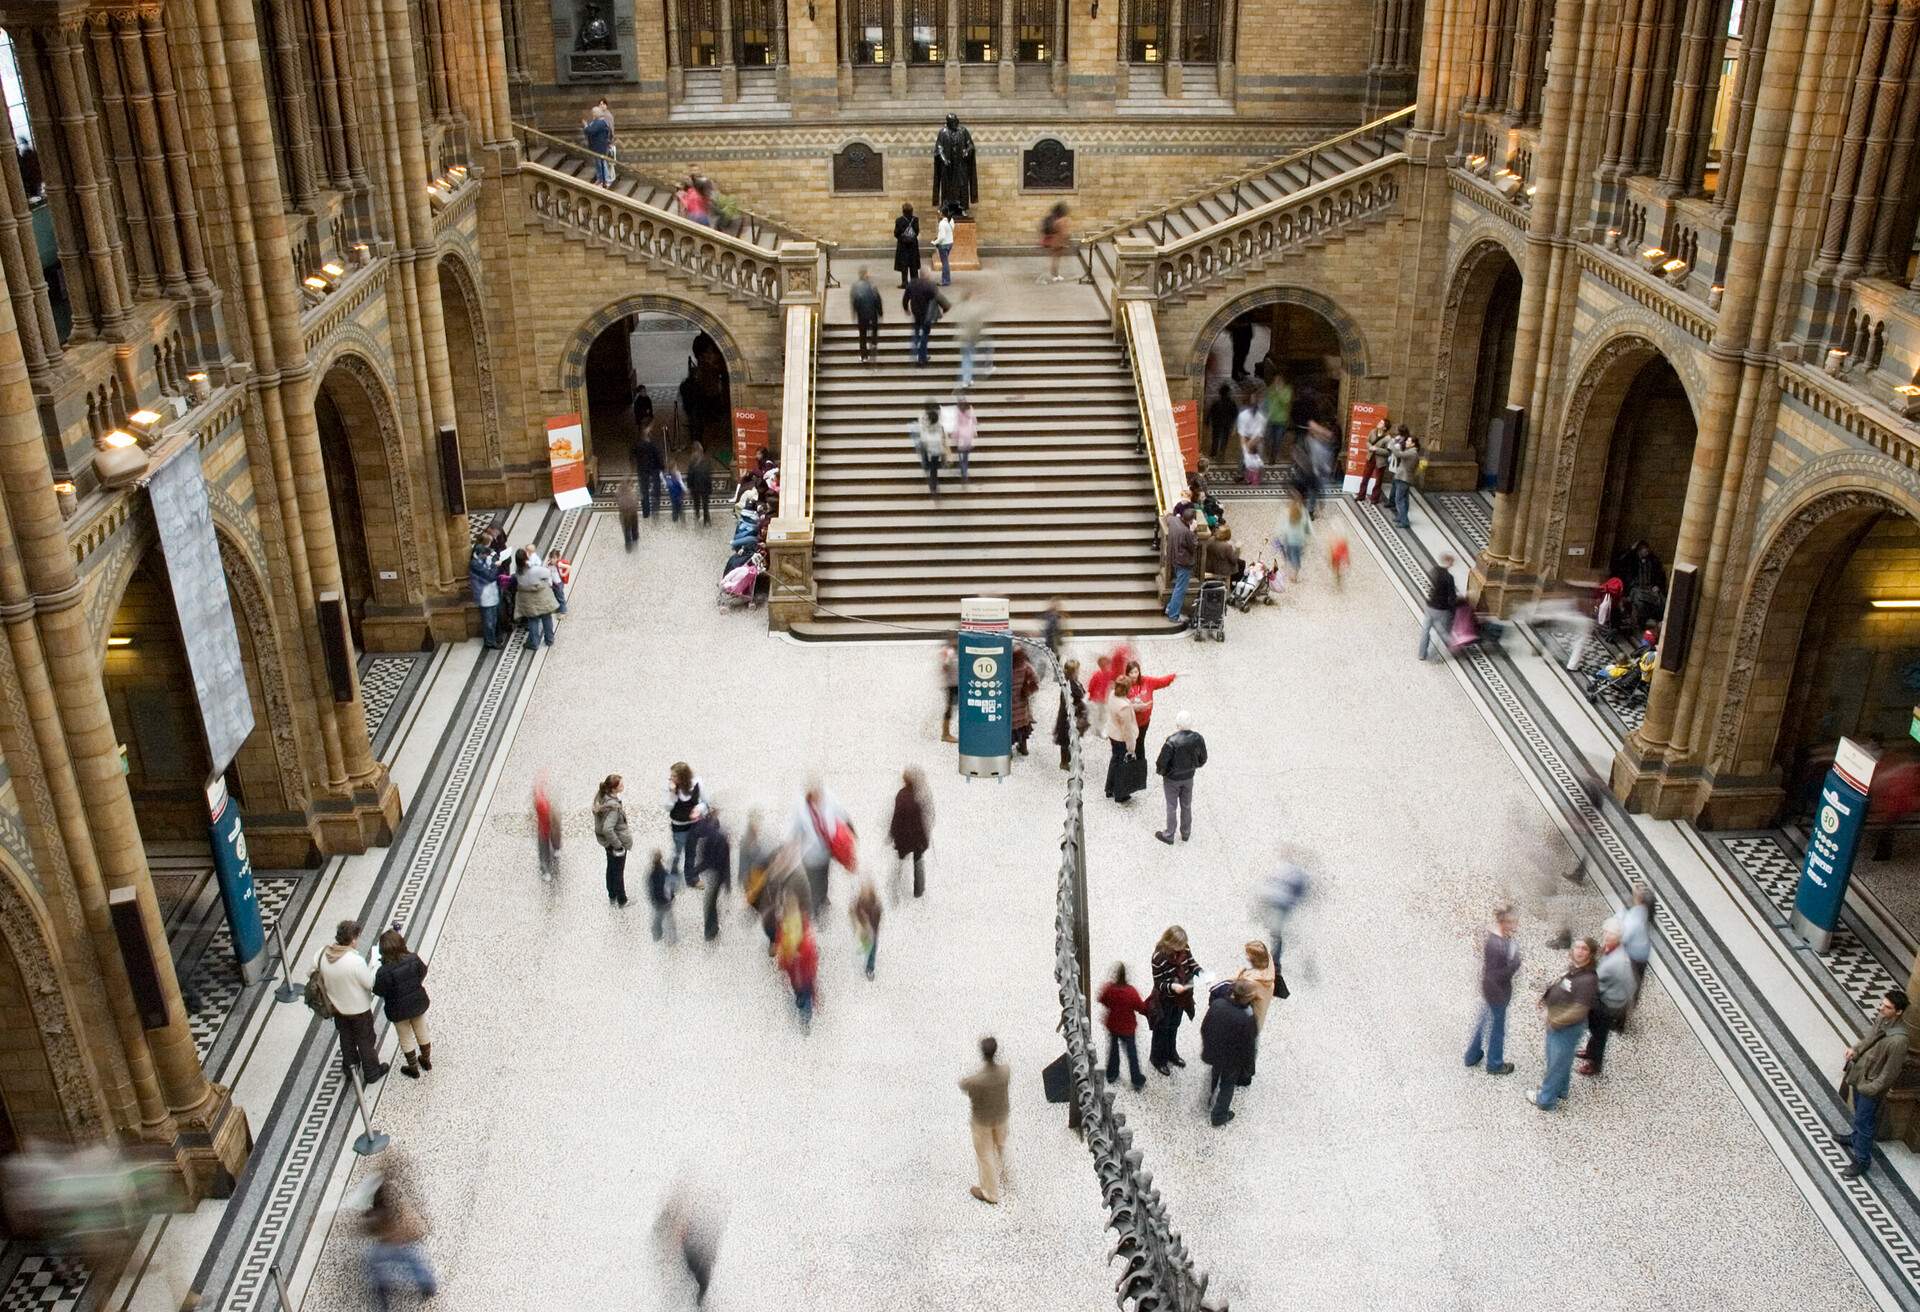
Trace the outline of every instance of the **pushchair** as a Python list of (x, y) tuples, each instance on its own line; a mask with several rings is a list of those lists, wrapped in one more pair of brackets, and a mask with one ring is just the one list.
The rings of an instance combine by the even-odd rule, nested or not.
[(722, 608), (752, 607), (757, 605), (763, 593), (770, 590), (766, 576), (766, 558), (763, 552), (755, 552), (747, 562), (728, 570), (721, 580), (718, 601)]
[(1590, 675), (1586, 696), (1589, 703), (1598, 703), (1603, 693), (1612, 690), (1625, 692), (1620, 705), (1631, 708), (1646, 702), (1657, 661), (1657, 646), (1643, 642), (1635, 652), (1603, 665)]
[(1254, 561), (1247, 564), (1240, 578), (1234, 582), (1229, 594), (1229, 602), (1244, 614), (1256, 603), (1275, 604), (1275, 588), (1279, 586), (1277, 563)]
[(760, 537), (763, 517), (751, 509), (742, 509), (730, 542), (730, 549), (737, 549), (757, 541)]
[(1224, 620), (1228, 599), (1228, 584), (1223, 580), (1206, 580), (1201, 583), (1196, 609), (1196, 616), (1192, 631), (1196, 642), (1209, 638), (1215, 641), (1224, 641)]

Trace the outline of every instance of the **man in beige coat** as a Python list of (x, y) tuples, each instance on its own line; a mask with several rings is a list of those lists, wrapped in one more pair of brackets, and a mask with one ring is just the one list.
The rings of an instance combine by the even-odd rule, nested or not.
[(1849, 1179), (1864, 1175), (1869, 1168), (1881, 1104), (1904, 1067), (1909, 1041), (1903, 1015), (1910, 1001), (1903, 990), (1896, 988), (1888, 991), (1879, 1007), (1877, 1019), (1866, 1035), (1855, 1045), (1846, 1050), (1846, 1064), (1841, 1081), (1841, 1091), (1852, 1090), (1853, 1122), (1850, 1148), (1852, 1161), (1841, 1173)]
[(1010, 1109), (1009, 1096), (1010, 1066), (996, 1061), (997, 1041), (990, 1035), (979, 1041), (983, 1064), (979, 1070), (959, 1081), (959, 1086), (969, 1099), (972, 1137), (979, 1170), (979, 1184), (969, 1188), (972, 1197), (990, 1204), (998, 1204), (1000, 1179), (1004, 1169), (1004, 1152)]

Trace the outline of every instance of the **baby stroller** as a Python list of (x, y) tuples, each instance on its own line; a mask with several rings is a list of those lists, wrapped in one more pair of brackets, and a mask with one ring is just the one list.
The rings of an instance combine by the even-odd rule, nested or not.
[(1657, 647), (1644, 637), (1635, 652), (1602, 666), (1590, 675), (1586, 696), (1589, 703), (1597, 703), (1608, 689), (1625, 693), (1619, 705), (1626, 709), (1643, 704), (1647, 699), (1653, 674), (1657, 664)]
[(1461, 655), (1476, 647), (1496, 648), (1501, 645), (1506, 629), (1505, 624), (1491, 617), (1477, 614), (1469, 602), (1463, 600), (1456, 605), (1449, 635), (1449, 651), (1455, 655)]
[(762, 583), (765, 578), (766, 559), (763, 552), (755, 552), (747, 562), (730, 569), (722, 576), (718, 600), (722, 609), (756, 606), (763, 590)]
[(1241, 576), (1232, 586), (1229, 596), (1230, 603), (1243, 613), (1248, 612), (1254, 603), (1275, 604), (1274, 592), (1278, 582), (1278, 568), (1276, 563), (1253, 561), (1247, 564)]
[(1228, 599), (1228, 586), (1225, 580), (1205, 580), (1200, 587), (1193, 630), (1194, 641), (1200, 641), (1210, 637), (1213, 641), (1224, 641), (1224, 620)]

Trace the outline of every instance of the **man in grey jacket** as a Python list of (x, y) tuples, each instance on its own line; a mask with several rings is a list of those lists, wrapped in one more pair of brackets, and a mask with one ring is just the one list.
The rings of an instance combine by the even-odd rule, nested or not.
[(1636, 990), (1636, 981), (1629, 955), (1622, 945), (1621, 931), (1617, 921), (1610, 919), (1602, 927), (1602, 956), (1596, 968), (1598, 1000), (1588, 1016), (1588, 1037), (1582, 1060), (1577, 1068), (1582, 1075), (1592, 1076), (1601, 1073), (1608, 1038), (1632, 1004)]
[(1205, 739), (1192, 729), (1192, 713), (1183, 710), (1176, 717), (1176, 731), (1165, 740), (1156, 760), (1156, 771), (1162, 777), (1167, 813), (1166, 828), (1155, 835), (1162, 843), (1173, 845), (1177, 812), (1179, 840), (1187, 841), (1190, 837), (1192, 819), (1191, 810), (1194, 775), (1208, 762)]
[(1172, 574), (1171, 594), (1165, 613), (1167, 619), (1187, 626), (1182, 616), (1186, 595), (1198, 555), (1198, 538), (1192, 526), (1194, 508), (1189, 502), (1169, 516), (1167, 523), (1167, 552)]
[(1402, 424), (1388, 448), (1389, 468), (1394, 482), (1389, 493), (1397, 526), (1404, 529), (1410, 527), (1409, 508), (1412, 481), (1420, 459), (1419, 443)]
[(1857, 1044), (1845, 1050), (1846, 1063), (1840, 1086), (1843, 1093), (1852, 1090), (1853, 1118), (1850, 1148), (1852, 1162), (1842, 1172), (1843, 1178), (1858, 1178), (1869, 1170), (1881, 1104), (1904, 1067), (1909, 1041), (1903, 1015), (1910, 1001), (1903, 990), (1896, 988), (1886, 993), (1873, 1026)]

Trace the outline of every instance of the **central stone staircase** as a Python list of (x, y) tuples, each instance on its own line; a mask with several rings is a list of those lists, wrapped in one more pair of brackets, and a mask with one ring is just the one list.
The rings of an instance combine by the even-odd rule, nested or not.
[(913, 365), (907, 323), (882, 323), (878, 365), (860, 364), (856, 328), (848, 323), (822, 326), (815, 397), (815, 619), (792, 625), (801, 637), (885, 637), (888, 631), (844, 620), (842, 615), (906, 626), (896, 636), (919, 637), (908, 628), (951, 629), (966, 595), (1006, 596), (1016, 623), (1033, 620), (1058, 595), (1078, 634), (1136, 634), (1168, 631), (1157, 592), (1154, 491), (1129, 364), (1106, 319), (1000, 323), (993, 328), (995, 373), (976, 377), (972, 395), (980, 426), (968, 486), (962, 487), (951, 461), (942, 471), (940, 498), (930, 496), (909, 431), (926, 400), (950, 404), (958, 371), (958, 347), (945, 325), (935, 326), (929, 366)]

